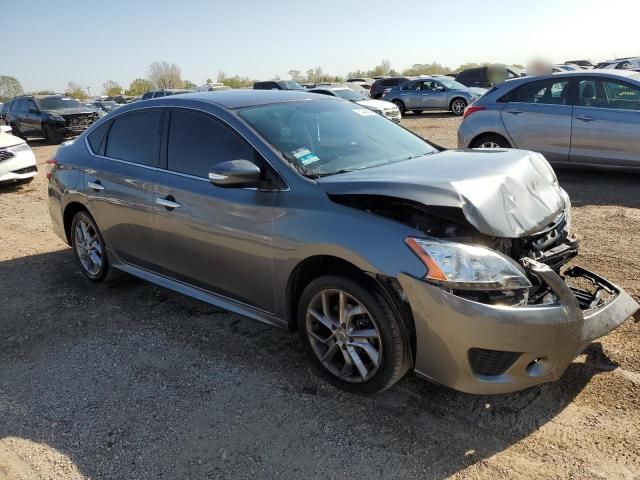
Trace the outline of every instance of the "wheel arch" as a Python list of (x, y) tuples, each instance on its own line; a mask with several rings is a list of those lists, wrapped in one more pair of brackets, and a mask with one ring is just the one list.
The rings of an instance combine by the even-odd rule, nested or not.
[(472, 138), (468, 145), (469, 148), (473, 148), (472, 145), (474, 145), (476, 142), (485, 137), (493, 136), (497, 136), (505, 140), (505, 141), (508, 145), (513, 146), (513, 144), (510, 139), (506, 137), (501, 133), (493, 131), (486, 131), (484, 132), (479, 134)]
[(470, 104), (469, 100), (463, 96), (459, 95), (454, 95), (449, 102), (449, 110), (451, 110), (453, 102), (458, 99), (462, 100), (468, 105)]
[(80, 211), (86, 211), (90, 216), (90, 213), (85, 205), (77, 201), (73, 201), (66, 205), (63, 214), (63, 226), (68, 245), (71, 245), (71, 226), (74, 216)]
[(338, 275), (363, 282), (368, 286), (379, 290), (396, 316), (400, 319), (403, 333), (411, 350), (412, 362), (415, 358), (416, 345), (415, 324), (411, 310), (407, 302), (403, 300), (405, 296), (399, 283), (394, 277), (364, 271), (353, 263), (339, 257), (321, 254), (308, 257), (298, 263), (289, 276), (285, 293), (285, 315), (289, 331), (297, 330), (297, 321), (296, 317), (300, 296), (305, 287), (316, 278), (326, 275)]

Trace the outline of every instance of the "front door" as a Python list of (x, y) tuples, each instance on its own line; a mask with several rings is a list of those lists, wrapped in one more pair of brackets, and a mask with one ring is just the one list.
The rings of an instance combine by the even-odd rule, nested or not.
[(581, 79), (578, 84), (578, 103), (574, 109), (570, 161), (577, 163), (640, 167), (640, 87), (615, 79), (590, 77)]
[(215, 186), (208, 181), (208, 173), (215, 164), (229, 160), (246, 159), (266, 168), (257, 152), (226, 124), (210, 115), (186, 110), (172, 109), (167, 138), (167, 168), (159, 171), (155, 181), (154, 203), (156, 238), (158, 249), (158, 262), (164, 274), (189, 284), (258, 308), (270, 312), (274, 311), (272, 233), (275, 201), (278, 191), (264, 191), (260, 189), (224, 188)]
[(507, 103), (501, 112), (502, 120), (515, 148), (531, 150), (542, 153), (551, 162), (568, 162), (571, 138), (572, 112), (573, 108), (569, 99), (569, 79), (546, 79), (527, 83), (513, 90), (509, 95)]
[(421, 91), (422, 93), (422, 104), (425, 109), (448, 109), (446, 88), (438, 82), (433, 80), (422, 81)]

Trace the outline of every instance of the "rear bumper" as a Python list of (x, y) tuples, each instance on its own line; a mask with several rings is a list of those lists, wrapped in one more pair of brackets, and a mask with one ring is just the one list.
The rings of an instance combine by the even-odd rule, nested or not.
[(613, 330), (638, 311), (639, 306), (626, 292), (595, 274), (587, 273), (598, 282), (611, 288), (613, 293), (605, 304), (597, 308), (581, 310), (575, 295), (562, 278), (545, 265), (538, 264), (532, 267), (556, 294), (558, 300), (555, 304), (518, 307), (494, 306), (467, 300), (403, 273), (398, 278), (407, 296), (414, 318), (416, 329), (416, 355), (415, 370), (417, 374), (457, 390), (477, 394), (495, 394), (515, 391), (560, 378), (571, 362), (594, 340)]

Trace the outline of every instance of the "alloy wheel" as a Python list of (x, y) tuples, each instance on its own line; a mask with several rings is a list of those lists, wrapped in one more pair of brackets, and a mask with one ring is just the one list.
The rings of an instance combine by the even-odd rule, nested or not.
[(486, 141), (488, 142), (484, 142), (479, 145), (479, 148), (502, 148), (500, 144), (490, 141)]
[(457, 99), (452, 103), (451, 108), (452, 112), (457, 115), (462, 115), (467, 105), (465, 101), (460, 99)]
[(403, 102), (399, 100), (392, 101), (398, 108), (401, 114), (404, 115), (405, 113), (405, 107)]
[(306, 315), (306, 333), (313, 351), (324, 367), (335, 376), (349, 383), (362, 383), (372, 378), (378, 371), (382, 358), (382, 342), (380, 332), (375, 320), (358, 300), (343, 290), (337, 289), (324, 289), (314, 295), (309, 303)]
[(102, 242), (98, 233), (93, 225), (84, 219), (80, 219), (76, 224), (74, 234), (74, 238), (75, 248), (81, 265), (87, 274), (94, 277), (100, 274), (103, 264), (103, 247)]

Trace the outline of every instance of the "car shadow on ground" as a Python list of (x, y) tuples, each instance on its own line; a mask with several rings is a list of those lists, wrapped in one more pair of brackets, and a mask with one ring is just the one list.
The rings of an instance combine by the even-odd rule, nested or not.
[(616, 205), (633, 208), (640, 208), (640, 174), (633, 172), (625, 172), (601, 169), (589, 169), (565, 167), (554, 167), (561, 185), (569, 194), (573, 205), (579, 206), (583, 205), (608, 206)]
[(95, 285), (82, 278), (68, 249), (58, 251), (0, 262), (0, 283), (4, 296), (0, 326), (0, 443), (7, 438), (29, 440), (66, 455), (87, 477), (130, 478), (230, 478), (248, 475), (254, 478), (298, 478), (348, 476), (353, 478), (418, 476), (440, 480), (508, 448), (557, 416), (581, 391), (594, 375), (615, 367), (593, 346), (585, 363), (573, 363), (560, 381), (510, 395), (475, 396), (458, 393), (409, 375), (391, 389), (375, 397), (358, 397), (333, 389), (310, 370), (296, 335), (252, 321), (127, 276), (112, 285)]
[(451, 112), (442, 110), (434, 110), (432, 111), (426, 110), (419, 114), (409, 111), (402, 116), (402, 120), (409, 122), (415, 119), (421, 119), (425, 120), (427, 119), (450, 118), (461, 118)]

